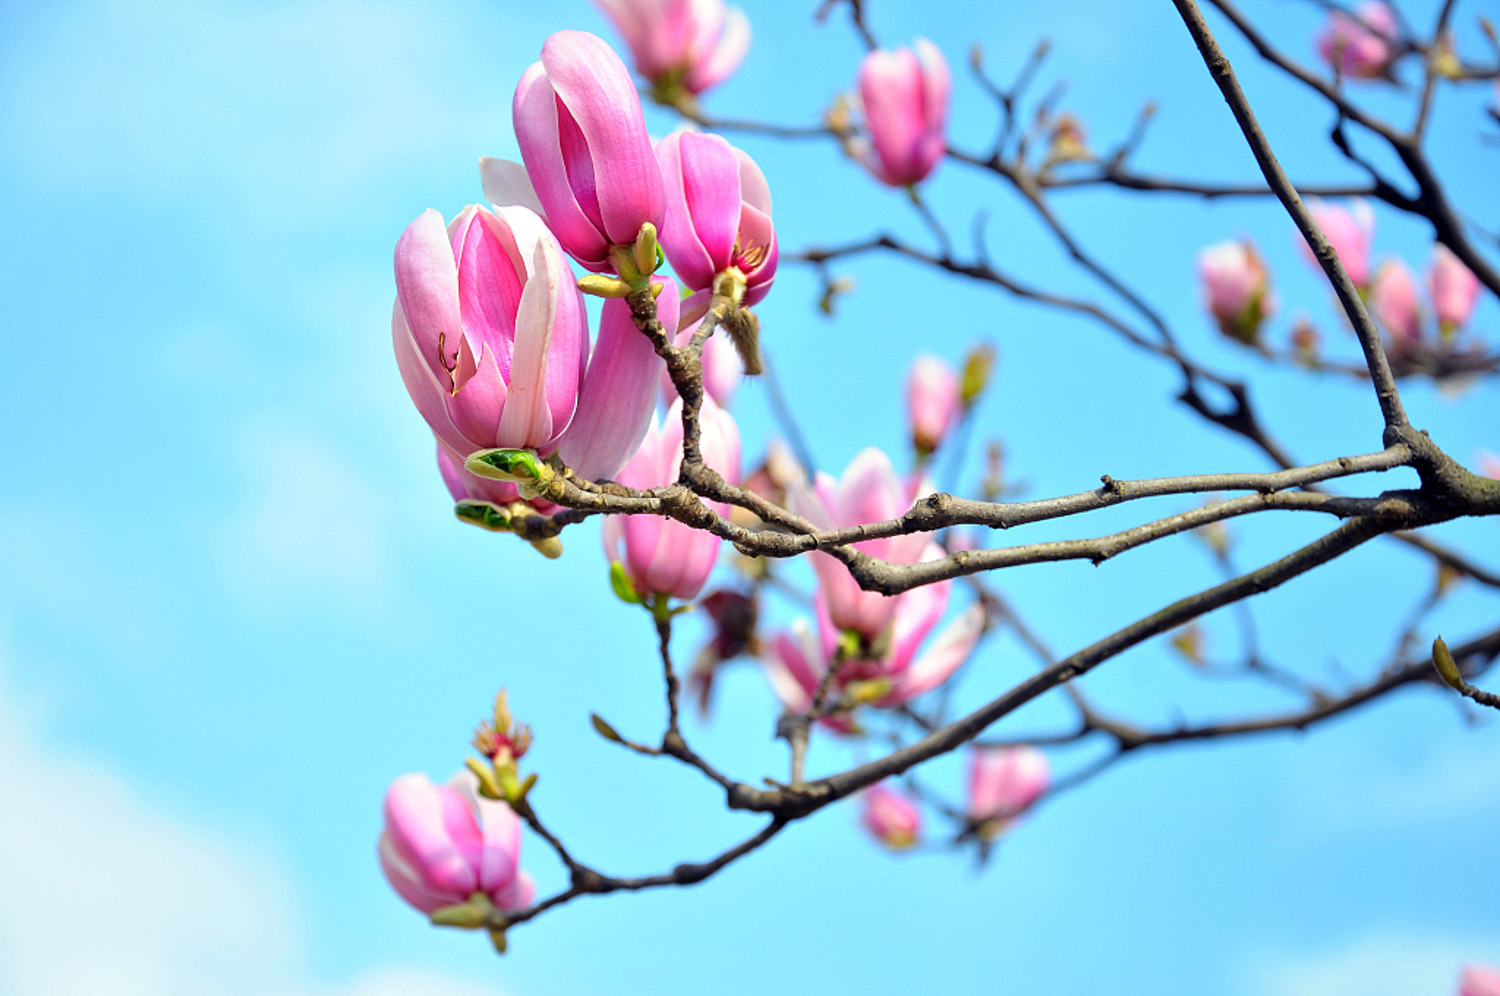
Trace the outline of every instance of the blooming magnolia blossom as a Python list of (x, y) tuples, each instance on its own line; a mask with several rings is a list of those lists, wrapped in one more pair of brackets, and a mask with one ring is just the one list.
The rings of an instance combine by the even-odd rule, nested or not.
[(919, 454), (928, 454), (937, 449), (948, 432), (957, 421), (963, 409), (958, 372), (949, 364), (936, 356), (922, 355), (913, 363), (907, 382), (907, 407), (912, 430), (913, 445)]
[(1465, 966), (1459, 981), (1459, 996), (1500, 996), (1500, 967), (1478, 964)]
[(380, 863), (387, 880), (406, 902), (425, 913), (468, 901), (479, 892), (504, 911), (521, 910), (530, 904), (535, 889), (529, 875), (519, 869), (521, 834), (520, 820), (508, 804), (479, 797), (475, 790), (475, 778), (463, 771), (445, 785), (436, 785), (423, 773), (406, 774), (396, 779), (389, 788), (384, 803), (384, 828), (378, 843)]
[[(488, 210), (470, 205), (446, 229), (437, 211), (425, 211), (401, 236), (395, 254), (397, 297), (393, 318), (393, 337), (398, 366), (410, 396), (444, 447), (460, 461), (477, 450), (498, 447), (532, 449), (545, 456), (557, 451), (583, 477), (610, 476), (622, 466), (646, 431), (662, 363), (621, 306), (605, 310), (598, 346), (590, 358), (587, 316), (569, 266), (558, 245), (535, 213), (518, 205)], [(487, 490), (489, 501), (504, 490)]]
[(905, 795), (878, 783), (862, 793), (861, 823), (878, 841), (895, 850), (903, 850), (914, 846), (921, 837), (921, 813), (913, 801)]
[(858, 88), (872, 147), (864, 163), (877, 178), (891, 186), (909, 186), (924, 180), (935, 168), (945, 153), (945, 132), (951, 92), (951, 74), (942, 52), (927, 39), (917, 38), (911, 49), (875, 50), (865, 56), (858, 73)]
[[(1366, 287), (1370, 278), (1370, 262), (1375, 222), (1373, 211), (1364, 199), (1354, 199), (1349, 208), (1317, 199), (1310, 199), (1309, 209), (1316, 223), (1335, 251), (1346, 272), (1356, 287)], [(1298, 233), (1296, 239), (1304, 255), (1315, 267), (1321, 268), (1305, 239)]]
[(1225, 242), (1205, 248), (1199, 255), (1198, 266), (1207, 308), (1224, 334), (1247, 344), (1255, 344), (1261, 325), (1276, 310), (1277, 300), (1270, 286), (1269, 272), (1253, 244), (1247, 240), (1239, 242)]
[(1391, 62), (1397, 53), (1395, 44), (1399, 36), (1399, 28), (1395, 13), (1388, 4), (1378, 1), (1360, 4), (1352, 16), (1340, 10), (1333, 10), (1324, 31), (1318, 39), (1318, 54), (1344, 77), (1356, 79), (1375, 79), (1386, 75)]
[(1428, 272), (1428, 287), (1440, 330), (1445, 335), (1450, 334), (1466, 324), (1474, 309), (1480, 288), (1479, 280), (1446, 245), (1439, 243), (1434, 246), (1432, 260)]
[(678, 86), (695, 96), (727, 78), (742, 63), (751, 39), (750, 23), (743, 12), (718, 0), (594, 0), (599, 8), (611, 19), (631, 50), (637, 71), (667, 95)]
[(978, 827), (981, 838), (994, 839), (1016, 818), (1046, 792), (1050, 779), (1049, 766), (1046, 756), (1030, 746), (1008, 747), (976, 747), (971, 748), (968, 784), (968, 815)]
[(1373, 309), (1391, 336), (1397, 352), (1412, 347), (1420, 340), (1422, 317), (1414, 279), (1409, 268), (1401, 260), (1392, 260), (1382, 264), (1375, 278), (1370, 295)]
[(721, 137), (680, 129), (660, 141), (656, 148), (665, 190), (665, 221), (659, 240), (678, 277), (694, 292), (711, 290), (720, 274), (731, 271), (745, 284), (743, 305), (755, 305), (766, 295), (774, 278), (778, 260), (776, 236), (771, 219), (771, 196), (764, 175), (752, 159)]
[(610, 247), (633, 244), (644, 222), (661, 228), (663, 221), (663, 181), (647, 134), (638, 93), (625, 67), (608, 43), (586, 31), (566, 30), (552, 34), (543, 45), (541, 60), (528, 68), (517, 86), (513, 103), (514, 125), (524, 164), (524, 172), (501, 160), (482, 160), (486, 197), (496, 204), (537, 206), (565, 250), (585, 268), (595, 271), (611, 270)]
[[(804, 482), (788, 492), (789, 508), (821, 530), (834, 529), (895, 518), (909, 510), (918, 497), (931, 490), (920, 478), (907, 482), (898, 477), (887, 455), (872, 446), (854, 457), (839, 481), (820, 471), (810, 486)], [(896, 597), (862, 590), (843, 564), (831, 555), (818, 550), (810, 555), (833, 625), (840, 630), (853, 630), (867, 640), (874, 640), (890, 622), (896, 607)], [(922, 533), (855, 542), (854, 548), (869, 555), (898, 564), (915, 563), (931, 541)]]
[[(946, 611), (951, 582), (944, 581), (910, 590), (895, 597), (896, 607), (886, 646), (872, 649), (842, 663), (831, 686), (837, 693), (867, 689), (868, 702), (879, 708), (896, 708), (941, 685), (970, 657), (987, 624), (985, 607), (976, 603), (951, 622), (924, 650), (920, 649)], [(762, 655), (761, 662), (774, 691), (790, 712), (807, 713), (836, 653), (838, 633), (819, 598), (817, 632), (803, 618), (794, 622), (790, 630), (778, 634)], [(824, 724), (841, 732), (850, 732), (854, 725), (843, 715), (826, 716)], [(923, 559), (937, 559), (943, 552), (933, 543)]]
[[(620, 563), (638, 593), (665, 595), (689, 601), (697, 595), (713, 569), (720, 543), (719, 537), (662, 515), (607, 516), (603, 530), (605, 550), (611, 561)], [(618, 476), (619, 483), (644, 489), (676, 482), (683, 455), (680, 399), (669, 410), (664, 424), (652, 425), (636, 454)], [(704, 462), (731, 484), (738, 483), (740, 467), (740, 437), (733, 418), (707, 397), (700, 412), (700, 441)], [(723, 516), (728, 514), (728, 505), (708, 501), (708, 506)]]

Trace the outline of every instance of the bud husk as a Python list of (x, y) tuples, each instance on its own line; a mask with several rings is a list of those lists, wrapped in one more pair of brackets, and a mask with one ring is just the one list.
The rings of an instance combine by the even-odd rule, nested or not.
[(642, 596), (636, 590), (623, 565), (620, 561), (612, 561), (610, 565), (610, 581), (612, 589), (617, 598), (628, 604), (638, 604), (643, 601)]
[(535, 549), (548, 559), (557, 559), (563, 554), (563, 546), (559, 537), (553, 536), (528, 541)]
[(577, 283), (578, 289), (583, 293), (604, 298), (623, 298), (629, 295), (632, 290), (630, 284), (618, 277), (602, 274), (591, 274), (578, 278)]
[(612, 742), (623, 743), (623, 738), (609, 723), (596, 713), (590, 713), (590, 719), (594, 729), (603, 738)]
[(429, 914), (430, 922), (438, 926), (446, 926), (464, 929), (477, 929), (484, 926), (493, 905), (483, 892), (477, 892), (466, 902), (442, 907)]
[(642, 277), (654, 273), (659, 265), (661, 256), (656, 227), (651, 222), (645, 222), (641, 227), (634, 244), (633, 251), (635, 264)]
[(493, 532), (508, 532), (510, 525), (510, 516), (504, 509), (490, 502), (471, 500), (457, 502), (454, 510), (457, 518), (461, 520)]
[(465, 460), (465, 469), (479, 477), (521, 484), (536, 484), (544, 488), (551, 481), (556, 472), (544, 464), (535, 452), (527, 449), (498, 448), (476, 451)]
[(1433, 662), (1436, 670), (1444, 682), (1455, 690), (1463, 691), (1465, 684), (1455, 660), (1443, 639), (1439, 636), (1434, 642), (1432, 650)]
[(465, 765), (476, 777), (478, 781), (478, 791), (481, 796), (493, 800), (499, 800), (503, 798), (500, 784), (497, 782), (494, 767), (475, 758), (465, 758)]
[(988, 386), (993, 370), (996, 353), (995, 347), (987, 342), (972, 348), (966, 356), (960, 380), (960, 398), (964, 408), (971, 407)]

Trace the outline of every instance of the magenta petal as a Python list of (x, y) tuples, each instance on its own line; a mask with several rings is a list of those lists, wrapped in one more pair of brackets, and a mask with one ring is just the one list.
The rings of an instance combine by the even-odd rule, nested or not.
[(516, 312), (522, 283), (506, 246), (496, 234), (494, 216), (483, 210), (470, 208), (465, 211), (453, 236), (453, 251), (458, 261), (458, 279), (459, 301), (464, 330), (475, 344), (483, 343), (494, 356), (494, 360), (502, 376), (509, 374), (515, 331)]
[(437, 378), (444, 379), (453, 367), (461, 325), (455, 262), (441, 215), (430, 209), (423, 212), (405, 231), (398, 241), (395, 253), (395, 276), (400, 307), (410, 328), (417, 354)]
[[(618, 473), (640, 445), (651, 422), (658, 380), (665, 372), (665, 363), (658, 357), (649, 339), (635, 326), (628, 304), (622, 299), (610, 299), (603, 304), (598, 338), (578, 402), (578, 409), (560, 443), (559, 452), (564, 462), (582, 477), (593, 480), (609, 478)], [(658, 300), (658, 317), (667, 330), (676, 327), (680, 301), (676, 284), (668, 278), (652, 278), (664, 288)]]
[[(586, 31), (567, 30), (556, 32), (544, 43), (541, 60), (551, 86), (575, 122), (590, 151), (593, 179), (606, 238), (617, 245), (633, 242), (643, 221), (662, 227), (662, 180), (645, 126), (639, 96), (625, 66), (607, 43)], [(541, 196), (551, 218), (552, 206), (545, 195)], [(534, 184), (538, 181), (527, 162)]]
[(570, 186), (563, 158), (557, 111), (557, 96), (541, 62), (532, 65), (522, 76), (513, 99), (513, 115), (518, 143), (521, 149), (526, 171), (538, 199), (544, 208), (549, 226), (570, 255), (592, 270), (608, 266), (608, 240), (583, 212)]
[(430, 913), (442, 907), (462, 901), (466, 898), (431, 889), (423, 883), (413, 867), (398, 854), (389, 834), (383, 833), (378, 841), (378, 854), (381, 868), (388, 882), (403, 899), (421, 912)]
[(391, 842), (391, 852), (410, 868), (425, 889), (456, 897), (455, 902), (461, 901), (478, 887), (477, 867), (469, 860), (471, 853), (477, 854), (478, 828), (461, 797), (449, 787), (434, 785), (425, 775), (411, 774), (396, 779), (388, 790), (385, 803), (385, 828)]
[(660, 243), (676, 274), (691, 291), (702, 291), (710, 289), (715, 276), (719, 270), (710, 251), (705, 246), (696, 229), (688, 200), (681, 144), (688, 131), (677, 131), (658, 142), (656, 153), (664, 183), (664, 221), (659, 236)]
[(975, 604), (947, 628), (910, 667), (895, 676), (892, 690), (879, 704), (885, 708), (902, 704), (941, 685), (968, 659), (984, 630), (986, 619), (986, 612), (983, 606)]
[(741, 213), (740, 162), (732, 146), (719, 136), (684, 131), (679, 146), (685, 204), (692, 228), (708, 255), (715, 272), (724, 270), (731, 264), (737, 239)]
[(406, 389), (423, 418), (438, 437), (453, 449), (469, 452), (476, 446), (456, 428), (447, 410), (448, 389), (446, 372), (442, 375), (443, 383), (439, 382), (430, 367), (418, 357), (416, 345), (398, 299), (394, 306), (392, 324), (394, 348), (399, 371)]
[(498, 368), (493, 352), (486, 347), (479, 360), (474, 375), (468, 378), (458, 392), (448, 399), (447, 407), (454, 423), (467, 438), (480, 444), (476, 449), (498, 444), (498, 430), (507, 401), (508, 388)]

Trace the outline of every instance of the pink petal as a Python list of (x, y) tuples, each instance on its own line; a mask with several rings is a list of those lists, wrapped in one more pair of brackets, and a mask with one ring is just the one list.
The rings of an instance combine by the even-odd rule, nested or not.
[(441, 381), (453, 367), (462, 326), (460, 313), (455, 262), (441, 214), (429, 208), (409, 226), (398, 241), (395, 254), (395, 276), (400, 307), (410, 328), (417, 355)]
[[(642, 223), (648, 221), (661, 229), (663, 202), (662, 179), (645, 126), (639, 96), (626, 68), (607, 42), (587, 32), (568, 30), (553, 33), (543, 46), (541, 61), (553, 89), (586, 143), (605, 237), (616, 245), (633, 243)], [(551, 205), (543, 195), (543, 202), (551, 213)]]
[[(646, 336), (636, 327), (628, 305), (623, 299), (609, 299), (603, 304), (599, 335), (578, 402), (577, 412), (560, 442), (559, 452), (564, 462), (583, 478), (601, 480), (615, 475), (638, 449), (651, 422), (659, 378), (665, 374), (665, 365)], [(667, 330), (676, 327), (680, 299), (676, 284), (668, 278), (652, 278), (664, 287), (658, 300), (658, 317)]]

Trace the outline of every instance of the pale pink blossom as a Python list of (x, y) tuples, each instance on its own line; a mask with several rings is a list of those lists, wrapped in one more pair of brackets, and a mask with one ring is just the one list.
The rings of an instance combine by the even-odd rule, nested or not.
[(864, 162), (877, 178), (892, 186), (908, 186), (922, 181), (933, 171), (945, 153), (945, 136), (951, 89), (951, 74), (941, 51), (927, 39), (917, 38), (912, 49), (876, 50), (865, 56), (858, 73), (858, 87), (872, 147)]
[(1440, 243), (1434, 245), (1433, 256), (1428, 272), (1428, 288), (1441, 333), (1447, 335), (1463, 327), (1472, 315), (1480, 289), (1479, 280), (1469, 269), (1447, 246)]
[(921, 832), (921, 814), (915, 803), (904, 794), (879, 783), (862, 792), (861, 824), (879, 841), (894, 850), (904, 850), (912, 847), (919, 841)]
[(981, 835), (988, 834), (992, 840), (1047, 791), (1051, 779), (1046, 755), (1029, 746), (1005, 747), (974, 746), (970, 754), (968, 789), (968, 817), (980, 827)]
[(1422, 317), (1414, 279), (1409, 268), (1401, 260), (1391, 260), (1382, 264), (1375, 278), (1370, 294), (1371, 303), (1376, 314), (1391, 336), (1396, 352), (1413, 347), (1421, 338)]
[(525, 71), (515, 92), (512, 113), (524, 165), (524, 174), (511, 163), (487, 159), (481, 161), (486, 196), (495, 203), (539, 206), (551, 230), (566, 251), (585, 268), (595, 271), (613, 270), (609, 248), (633, 244), (644, 222), (662, 228), (664, 207), (662, 179), (645, 126), (639, 96), (626, 68), (606, 41), (586, 32), (564, 29), (547, 38), (540, 60)]
[(931, 355), (921, 355), (913, 364), (907, 382), (907, 405), (914, 448), (921, 454), (928, 454), (937, 449), (944, 438), (957, 421), (963, 410), (959, 376), (956, 370), (944, 360)]
[(712, 290), (718, 276), (729, 270), (744, 286), (743, 305), (756, 305), (768, 292), (777, 270), (778, 254), (776, 236), (771, 217), (771, 199), (768, 184), (756, 162), (721, 137), (680, 129), (661, 140), (655, 148), (665, 189), (665, 222), (660, 234), (660, 243), (678, 278), (693, 292)]
[[(643, 595), (664, 595), (689, 601), (698, 594), (713, 569), (721, 541), (717, 536), (663, 515), (607, 516), (603, 529), (606, 553), (613, 562), (621, 563), (635, 590)], [(683, 455), (680, 399), (669, 409), (664, 424), (651, 426), (636, 455), (617, 477), (620, 483), (643, 490), (676, 482)], [(700, 413), (700, 443), (704, 462), (731, 484), (738, 484), (740, 474), (740, 437), (733, 418), (709, 398), (705, 398)], [(728, 505), (716, 502), (706, 503), (721, 515), (728, 515)]]
[(1359, 5), (1352, 16), (1338, 10), (1332, 12), (1325, 30), (1318, 39), (1318, 51), (1325, 62), (1336, 68), (1343, 77), (1355, 79), (1375, 79), (1385, 76), (1392, 60), (1397, 53), (1396, 44), (1399, 34), (1399, 26), (1394, 12), (1388, 4), (1378, 0)]
[(1500, 996), (1500, 967), (1486, 965), (1472, 964), (1465, 967), (1459, 980), (1459, 996)]
[(727, 6), (722, 0), (595, 0), (596, 4), (611, 19), (631, 50), (638, 73), (668, 92), (676, 84), (695, 96), (720, 82), (740, 66), (751, 40), (750, 22), (741, 9)]
[(397, 296), (393, 317), (393, 337), (398, 366), (410, 396), (442, 445), (460, 460), (478, 450), (498, 447), (531, 449), (545, 456), (557, 451), (581, 475), (592, 478), (614, 474), (634, 450), (649, 421), (662, 362), (633, 325), (622, 302), (605, 310), (599, 341), (590, 358), (587, 316), (571, 270), (558, 245), (534, 211), (517, 206), (488, 209), (470, 205), (446, 229), (437, 211), (425, 211), (401, 236), (394, 255)]
[(1269, 272), (1252, 242), (1246, 241), (1218, 243), (1205, 249), (1199, 254), (1198, 269), (1203, 287), (1206, 307), (1224, 334), (1247, 344), (1255, 344), (1261, 325), (1276, 309), (1277, 301), (1270, 284)]
[[(833, 701), (848, 691), (864, 690), (863, 700), (878, 708), (896, 708), (943, 684), (968, 660), (985, 629), (987, 618), (983, 605), (973, 605), (958, 616), (931, 641), (927, 640), (947, 610), (951, 582), (944, 581), (910, 590), (895, 597), (895, 613), (886, 638), (842, 663), (832, 684)], [(762, 656), (762, 664), (774, 692), (790, 712), (806, 713), (835, 656), (839, 637), (821, 597), (818, 601), (818, 627), (816, 633), (804, 618), (796, 620), (789, 631), (778, 633)], [(825, 724), (844, 733), (853, 728), (844, 716), (830, 716)], [(933, 543), (923, 559), (940, 558), (942, 551)]]
[[(904, 481), (895, 471), (887, 455), (872, 446), (858, 454), (838, 481), (820, 471), (810, 486), (804, 483), (790, 490), (788, 497), (791, 510), (809, 520), (817, 529), (836, 529), (895, 518), (905, 513), (926, 488), (921, 480)], [(841, 630), (852, 630), (872, 641), (890, 623), (896, 604), (895, 597), (862, 590), (842, 563), (831, 555), (820, 551), (810, 554), (833, 625)], [(871, 556), (901, 564), (915, 563), (931, 540), (925, 533), (855, 542), (854, 548)]]
[(529, 875), (519, 869), (521, 830), (519, 819), (507, 803), (482, 798), (476, 793), (474, 776), (462, 771), (446, 785), (435, 785), (426, 775), (417, 773), (400, 776), (389, 786), (384, 805), (384, 828), (377, 845), (381, 866), (388, 881), (404, 900), (424, 913), (468, 901), (478, 892), (502, 910), (515, 911), (529, 906), (535, 890)]
[[(1315, 222), (1336, 253), (1343, 267), (1354, 285), (1361, 288), (1367, 286), (1371, 273), (1371, 254), (1375, 224), (1375, 217), (1368, 203), (1362, 199), (1353, 200), (1349, 208), (1318, 199), (1310, 199), (1308, 205)], [(1304, 238), (1298, 232), (1296, 239), (1306, 259), (1315, 267), (1321, 268)]]

